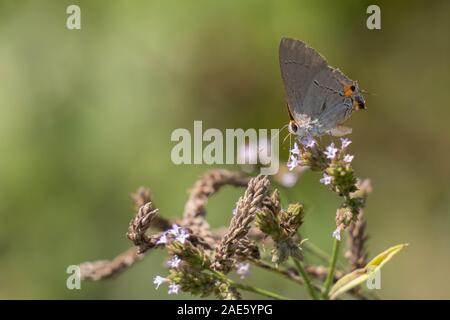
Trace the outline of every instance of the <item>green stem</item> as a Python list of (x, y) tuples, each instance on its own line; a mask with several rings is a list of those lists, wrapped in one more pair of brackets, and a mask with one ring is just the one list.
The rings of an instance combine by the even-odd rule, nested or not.
[(292, 259), (294, 262), (299, 272), (303, 278), (304, 280), (305, 287), (306, 287), (309, 294), (314, 300), (318, 300), (319, 298), (316, 293), (315, 289), (312, 287), (311, 282), (308, 275), (305, 270), (301, 262), (295, 258), (293, 256)]
[[(301, 277), (296, 274), (293, 273), (286, 270), (283, 270), (273, 266), (261, 260), (257, 260), (251, 259), (250, 261), (256, 266), (268, 271), (270, 271), (277, 274), (282, 276), (289, 280), (293, 281), (301, 285), (305, 285), (305, 281)], [(322, 289), (319, 285), (311, 283), (313, 288), (314, 288), (319, 291), (322, 291)]]
[(256, 266), (268, 271), (278, 274), (284, 277), (301, 285), (305, 285), (303, 279), (293, 274), (286, 270), (282, 270), (272, 265), (261, 260), (251, 259), (250, 261)]
[[(330, 258), (330, 255), (325, 251), (310, 241), (306, 241), (303, 246), (304, 249), (318, 257), (318, 258), (324, 262), (329, 262)], [(341, 269), (345, 269), (345, 266), (339, 261), (337, 261), (337, 267), (338, 265)]]
[(336, 239), (334, 239), (333, 249), (332, 254), (330, 260), (330, 264), (328, 273), (324, 284), (325, 290), (324, 288), (323, 296), (325, 299), (329, 299), (329, 294), (331, 287), (333, 283), (336, 266), (337, 259), (340, 246), (340, 241)]
[(259, 294), (276, 300), (290, 300), (290, 299), (284, 296), (271, 292), (267, 290), (235, 282), (227, 277), (223, 273), (210, 269), (208, 270), (219, 277), (224, 281), (237, 288), (247, 291)]
[(248, 285), (246, 285), (239, 283), (230, 280), (231, 285), (232, 285), (237, 288), (247, 291), (259, 294), (263, 296), (277, 300), (290, 300), (290, 299), (284, 296), (259, 288)]
[[(289, 280), (293, 281), (298, 284), (305, 285), (305, 281), (299, 276), (289, 271), (277, 268), (268, 263), (261, 260), (249, 259), (255, 266), (268, 271), (275, 273), (284, 277)], [(367, 296), (373, 299), (378, 299), (375, 294), (370, 292), (362, 296), (360, 292), (351, 290), (350, 292), (355, 298), (360, 299), (366, 299)], [(322, 292), (325, 290), (321, 286), (315, 283), (311, 283), (312, 287), (318, 292)]]

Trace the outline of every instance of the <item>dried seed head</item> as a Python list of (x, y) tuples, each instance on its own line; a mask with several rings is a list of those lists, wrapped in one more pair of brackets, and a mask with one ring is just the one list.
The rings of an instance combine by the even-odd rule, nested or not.
[(290, 204), (287, 210), (280, 210), (276, 212), (269, 209), (270, 207), (266, 206), (257, 212), (256, 219), (256, 226), (263, 232), (272, 238), (274, 242), (274, 247), (272, 251), (272, 261), (278, 264), (284, 262), (291, 256), (302, 259), (302, 252), (295, 238), (298, 229), (302, 223), (304, 210), (302, 204)]
[(182, 225), (192, 230), (194, 234), (201, 238), (212, 248), (216, 247), (216, 243), (213, 237), (208, 223), (205, 218), (206, 214), (206, 205), (210, 196), (218, 191), (223, 185), (246, 186), (250, 178), (244, 176), (239, 172), (234, 172), (226, 170), (215, 169), (215, 170), (208, 171), (195, 183), (190, 192), (189, 198), (185, 206), (183, 217)]
[(235, 262), (235, 253), (240, 241), (245, 238), (250, 228), (250, 224), (254, 219), (257, 210), (260, 210), (263, 200), (266, 194), (269, 183), (267, 176), (259, 176), (250, 180), (246, 191), (243, 197), (240, 198), (237, 204), (236, 212), (231, 221), (230, 226), (216, 250), (213, 265), (214, 269), (228, 273)]
[(236, 260), (258, 259), (260, 259), (260, 253), (258, 247), (255, 242), (249, 239), (247, 238), (249, 237), (244, 237), (238, 241), (235, 252)]
[(280, 195), (278, 190), (276, 188), (271, 195), (264, 198), (262, 204), (263, 208), (266, 208), (271, 211), (274, 215), (278, 214), (278, 213), (281, 209)]
[(368, 237), (365, 233), (366, 227), (366, 222), (364, 217), (362, 209), (357, 221), (352, 223), (348, 228), (347, 249), (345, 256), (348, 260), (352, 270), (363, 268), (367, 263), (368, 253), (366, 249), (366, 245)]
[(136, 246), (140, 246), (148, 242), (149, 238), (146, 234), (146, 232), (150, 226), (153, 219), (158, 213), (158, 209), (153, 208), (152, 204), (153, 203), (149, 202), (144, 205), (140, 207), (138, 212), (136, 216), (132, 219), (129, 225), (127, 236)]
[(303, 205), (298, 203), (294, 204), (289, 204), (287, 211), (281, 211), (280, 218), (280, 225), (287, 237), (291, 238), (297, 234), (297, 230), (301, 225), (303, 223), (304, 211)]

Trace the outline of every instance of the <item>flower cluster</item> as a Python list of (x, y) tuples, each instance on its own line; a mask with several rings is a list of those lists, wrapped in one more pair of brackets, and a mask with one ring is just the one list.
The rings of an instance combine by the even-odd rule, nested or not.
[(327, 168), (326, 167), (320, 180), (321, 183), (330, 187), (335, 192), (345, 200), (337, 210), (336, 217), (336, 229), (332, 232), (332, 236), (337, 240), (341, 240), (341, 234), (343, 230), (349, 226), (352, 221), (355, 221), (359, 212), (359, 204), (357, 199), (351, 197), (351, 194), (357, 190), (356, 184), (357, 180), (354, 173), (351, 163), (354, 157), (353, 155), (347, 153), (347, 149), (351, 142), (348, 138), (341, 138), (340, 147), (336, 147), (334, 143), (330, 144), (323, 153), (329, 161)]
[(181, 290), (204, 298), (212, 294), (221, 299), (239, 299), (240, 295), (234, 282), (225, 275), (232, 269), (236, 269), (236, 273), (243, 279), (249, 275), (250, 264), (244, 260), (249, 259), (260, 259), (259, 250), (255, 243), (246, 237), (257, 208), (264, 198), (269, 181), (267, 177), (261, 176), (250, 180), (245, 195), (238, 200), (230, 228), (213, 252), (210, 247), (204, 247), (198, 237), (191, 237), (188, 229), (175, 225), (160, 236), (157, 244), (164, 244), (171, 257), (166, 264), (169, 269), (169, 275), (165, 277), (158, 276), (153, 280), (157, 287), (164, 283), (169, 284), (169, 294), (177, 293)]
[[(211, 262), (205, 251), (198, 248), (189, 241), (190, 235), (188, 230), (173, 223), (172, 228), (162, 233), (157, 242), (158, 245), (165, 245), (171, 257), (167, 262), (167, 266), (169, 269), (169, 273), (168, 277), (156, 276), (154, 280), (157, 290), (161, 284), (168, 283), (168, 294), (178, 294), (180, 290), (204, 297), (216, 291), (217, 294), (222, 294), (216, 287), (217, 282), (222, 280), (213, 274), (203, 272), (210, 267)], [(210, 288), (210, 290), (204, 290), (204, 288)]]
[[(139, 200), (139, 211), (129, 224), (127, 236), (135, 245), (112, 260), (102, 260), (80, 264), (81, 279), (101, 280), (118, 274), (142, 259), (147, 252), (159, 248), (165, 248), (169, 255), (166, 265), (168, 271), (166, 276), (158, 275), (152, 279), (157, 289), (163, 285), (168, 287), (168, 294), (188, 293), (200, 297), (214, 296), (220, 299), (240, 299), (242, 290), (274, 299), (289, 299), (279, 294), (231, 279), (229, 274), (233, 269), (241, 281), (250, 274), (250, 264), (304, 286), (311, 299), (333, 299), (345, 293), (359, 299), (366, 299), (371, 296), (361, 288), (356, 287), (361, 279), (370, 275), (375, 265), (379, 268), (405, 245), (392, 247), (368, 262), (367, 258), (365, 226), (363, 211), (371, 186), (368, 180), (358, 180), (354, 178), (351, 163), (353, 157), (345, 152), (351, 142), (347, 139), (342, 139), (338, 147), (333, 143), (323, 148), (313, 138), (306, 138), (299, 141), (290, 153), (299, 161), (312, 169), (327, 174), (320, 179), (333, 191), (338, 193), (344, 200), (336, 214), (336, 229), (332, 236), (340, 241), (344, 230), (348, 227), (346, 256), (351, 272), (346, 274), (337, 262), (340, 242), (335, 240), (329, 266), (307, 264), (311, 255), (324, 259), (323, 251), (311, 242), (302, 241), (298, 231), (304, 220), (304, 207), (300, 204), (290, 204), (283, 209), (278, 190), (269, 193), (270, 182), (268, 177), (261, 175), (250, 179), (239, 173), (213, 169), (196, 182), (186, 205), (183, 218), (176, 224), (158, 215), (158, 209), (154, 208), (150, 196)], [(211, 229), (205, 218), (205, 208), (208, 197), (224, 185), (247, 186), (246, 192), (238, 200), (228, 228)], [(162, 231), (153, 235), (147, 232), (151, 226)], [(268, 246), (272, 247), (270, 253), (264, 249)], [(304, 253), (308, 259), (303, 259)]]
[(181, 286), (173, 282), (168, 278), (166, 278), (159, 276), (155, 276), (153, 282), (156, 286), (156, 289), (158, 289), (160, 285), (164, 283), (168, 283), (169, 284), (168, 289), (168, 294), (178, 294), (181, 287)]
[(289, 160), (287, 166), (291, 170), (300, 165), (307, 166), (313, 171), (323, 172), (319, 182), (326, 185), (333, 191), (339, 194), (344, 200), (336, 215), (337, 228), (333, 231), (332, 236), (338, 240), (341, 240), (341, 231), (345, 229), (351, 222), (355, 220), (360, 208), (360, 202), (357, 198), (350, 196), (353, 192), (357, 191), (356, 180), (351, 164), (355, 156), (347, 153), (347, 150), (351, 142), (348, 138), (341, 138), (339, 146), (332, 142), (324, 148), (312, 137), (307, 136), (298, 139), (294, 146), (290, 151)]
[(311, 136), (306, 136), (298, 139), (298, 142), (294, 142), (293, 148), (291, 148), (289, 158), (287, 165), (290, 171), (299, 166), (310, 166), (311, 164), (310, 158), (312, 157), (312, 154), (307, 155), (307, 152), (314, 153), (318, 144), (316, 140)]
[[(240, 299), (240, 294), (237, 289), (243, 287), (229, 279), (226, 275), (230, 269), (229, 264), (236, 270), (236, 274), (242, 279), (246, 278), (250, 273), (250, 261), (256, 261), (260, 259), (259, 250), (255, 242), (248, 238), (249, 224), (254, 217), (256, 221), (256, 227), (272, 239), (274, 243), (272, 259), (277, 265), (286, 261), (291, 256), (297, 259), (303, 259), (300, 247), (297, 231), (303, 221), (303, 206), (299, 204), (289, 205), (286, 210), (282, 210), (279, 194), (276, 189), (270, 196), (264, 194), (268, 184), (267, 178), (257, 177), (249, 183), (249, 187), (243, 197), (238, 201), (228, 234), (224, 236), (220, 244), (213, 253), (193, 243), (194, 239), (189, 237), (189, 231), (177, 225), (166, 231), (159, 237), (158, 244), (164, 244), (170, 256), (166, 264), (170, 272), (166, 277), (160, 276), (155, 276), (154, 283), (158, 289), (162, 284), (168, 284), (168, 294), (176, 294), (181, 291), (202, 297), (213, 295), (222, 299)], [(255, 207), (260, 202), (260, 211)]]
[(303, 216), (304, 212), (302, 204), (292, 204), (288, 206), (287, 210), (283, 210), (280, 205), (279, 193), (276, 189), (270, 197), (263, 208), (256, 214), (256, 226), (265, 234), (271, 237), (274, 243), (274, 247), (272, 250), (272, 261), (277, 264), (284, 262), (291, 256), (302, 260), (302, 255), (298, 240), (296, 237), (298, 228), (300, 227), (303, 222)]
[(171, 239), (178, 241), (184, 244), (189, 237), (189, 233), (187, 229), (183, 228), (176, 224), (173, 224), (171, 229), (168, 230), (162, 234), (156, 243), (156, 244), (160, 245), (164, 245), (168, 243)]
[(354, 156), (346, 153), (347, 147), (351, 144), (350, 140), (341, 138), (341, 147), (337, 148), (333, 142), (327, 147), (323, 153), (329, 161), (327, 167), (324, 171), (322, 178), (319, 181), (325, 185), (330, 185), (333, 189), (335, 191), (342, 195), (347, 194), (350, 192), (354, 191), (354, 185), (356, 181), (353, 176), (353, 172), (351, 168), (351, 163), (354, 157)]
[(327, 158), (328, 152), (332, 153), (335, 151), (331, 148), (324, 152), (321, 146), (318, 141), (311, 136), (299, 137), (290, 151), (289, 160), (287, 164), (288, 168), (292, 170), (297, 167), (306, 167), (314, 171), (323, 171), (328, 164), (330, 158)]
[[(215, 272), (211, 268), (211, 261), (206, 251), (195, 246), (183, 237), (183, 242), (176, 238), (166, 243), (166, 247), (171, 257), (166, 264), (169, 269), (169, 275), (165, 277), (157, 276), (153, 279), (157, 289), (164, 283), (168, 284), (168, 294), (176, 294), (181, 291), (204, 297), (214, 294), (221, 299), (226, 296), (231, 299), (238, 293), (224, 280), (223, 276)], [(241, 270), (237, 273), (244, 277), (244, 267), (240, 266)], [(166, 234), (170, 234), (175, 229), (172, 229)], [(180, 231), (180, 228), (175, 228), (176, 231)]]

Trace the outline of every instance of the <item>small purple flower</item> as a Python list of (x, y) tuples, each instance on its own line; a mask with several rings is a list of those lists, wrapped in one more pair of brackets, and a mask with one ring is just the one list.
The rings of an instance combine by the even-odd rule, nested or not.
[(251, 264), (242, 262), (238, 264), (237, 267), (236, 273), (240, 276), (241, 279), (243, 279), (249, 276), (250, 272), (249, 269)]
[(300, 151), (299, 147), (298, 149), (298, 145), (295, 141), (294, 146), (290, 151), (291, 154), (294, 155), (299, 155)]
[(347, 163), (351, 163), (354, 157), (353, 155), (347, 154), (343, 159), (343, 161)]
[(300, 165), (300, 162), (295, 156), (291, 155), (288, 162), (287, 161), (287, 166), (291, 172), (294, 168), (295, 168)]
[(335, 146), (334, 143), (331, 143), (326, 149), (326, 151), (324, 153), (328, 159), (334, 159), (338, 150)]
[(317, 143), (317, 141), (316, 140), (311, 137), (313, 136), (308, 135), (306, 136), (305, 136), (300, 139), (300, 143), (305, 146), (309, 148), (310, 148), (314, 147)]
[(343, 149), (347, 147), (351, 144), (351, 141), (349, 139), (345, 138), (341, 138), (341, 148)]
[(325, 173), (323, 174), (323, 178), (320, 179), (320, 183), (321, 183), (325, 185), (329, 185), (332, 181), (332, 177)]
[(174, 268), (178, 268), (179, 264), (181, 263), (181, 259), (176, 255), (174, 255), (167, 263), (167, 265), (171, 268), (176, 269)]
[(160, 285), (164, 283), (169, 281), (168, 279), (160, 276), (156, 276), (153, 281), (153, 282), (156, 286), (156, 289), (158, 289)]
[(157, 245), (162, 244), (166, 244), (167, 242), (167, 233), (163, 233), (160, 237), (156, 243)]
[(179, 241), (183, 244), (185, 243), (185, 242), (189, 237), (189, 233), (186, 229), (182, 228), (178, 233), (178, 234), (175, 239)]
[(168, 233), (173, 235), (176, 236), (179, 234), (180, 229), (182, 229), (181, 227), (176, 224), (172, 224), (172, 228), (166, 232), (168, 232)]
[(341, 231), (340, 227), (338, 227), (333, 231), (332, 236), (332, 237), (339, 241), (341, 240)]
[(171, 283), (168, 288), (168, 294), (178, 294), (180, 289), (181, 289), (181, 286), (177, 284), (173, 283)]

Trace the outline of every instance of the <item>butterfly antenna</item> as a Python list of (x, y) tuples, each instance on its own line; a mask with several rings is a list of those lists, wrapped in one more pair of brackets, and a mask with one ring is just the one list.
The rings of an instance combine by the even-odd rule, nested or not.
[[(280, 135), (282, 131), (286, 128), (287, 128), (288, 124), (285, 125), (281, 128), (280, 129), (277, 133), (277, 134), (272, 137), (270, 141), (270, 145), (272, 145), (273, 140)], [(258, 149), (258, 152), (261, 152), (263, 148), (264, 147), (262, 147)]]
[(276, 138), (279, 134), (280, 135), (283, 130), (288, 127), (288, 124), (287, 124), (283, 126), (273, 138), (272, 136), (271, 143), (275, 137)]
[(376, 93), (372, 93), (366, 90), (360, 89), (360, 92), (366, 94), (374, 96), (378, 95)]
[(282, 144), (284, 144), (288, 137), (289, 138), (290, 138), (292, 134), (292, 133), (289, 132), (288, 134), (283, 140)]
[(289, 150), (293, 149), (292, 148), (292, 136), (289, 136)]

